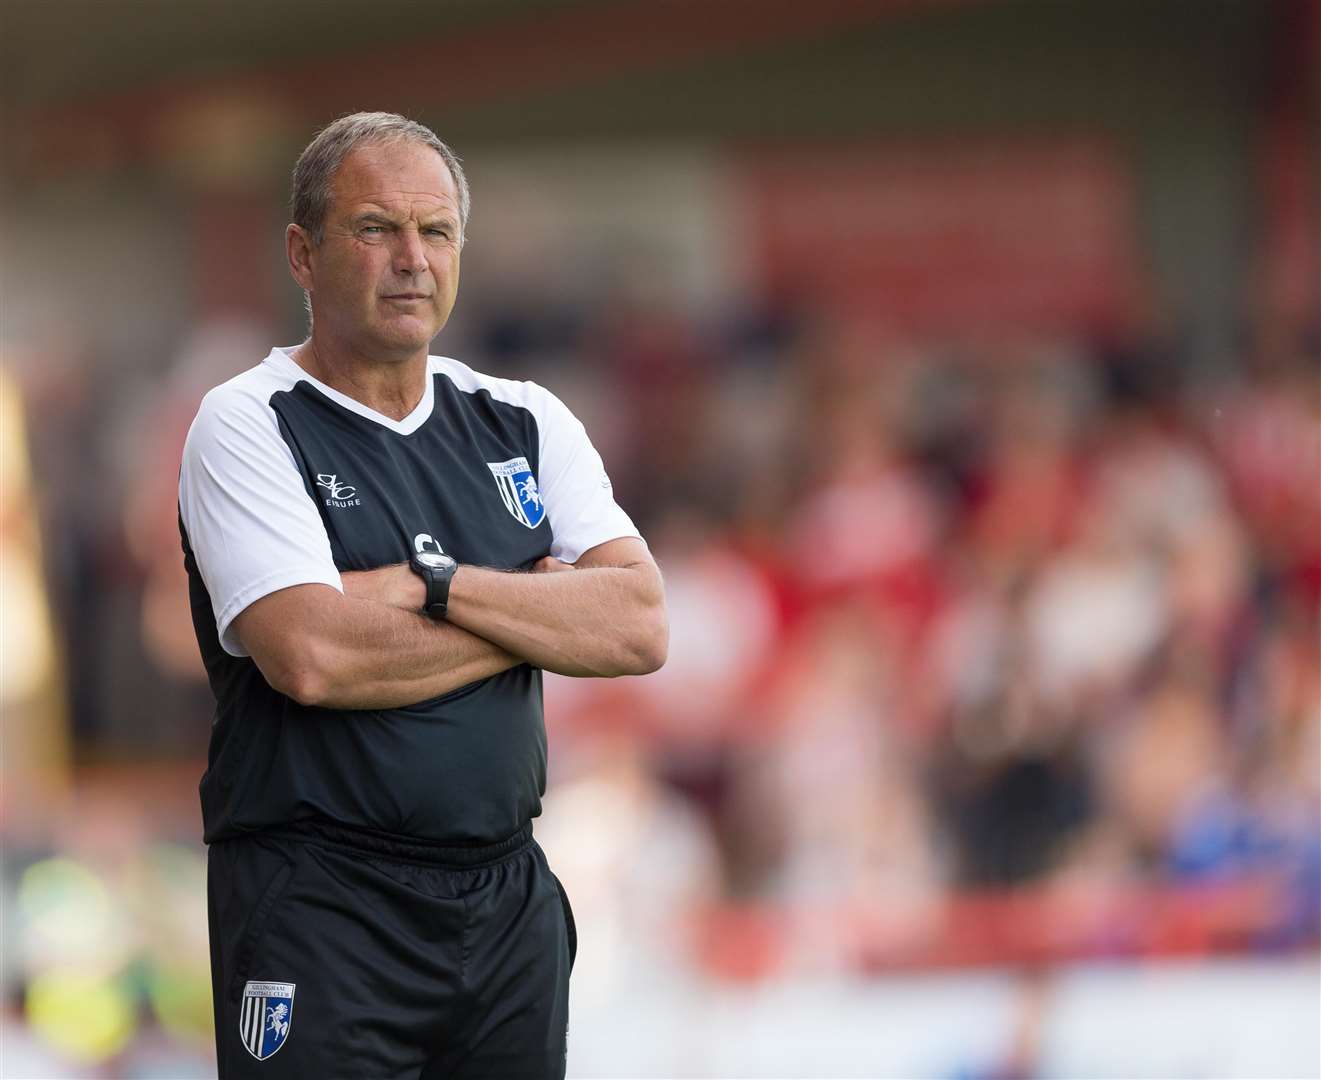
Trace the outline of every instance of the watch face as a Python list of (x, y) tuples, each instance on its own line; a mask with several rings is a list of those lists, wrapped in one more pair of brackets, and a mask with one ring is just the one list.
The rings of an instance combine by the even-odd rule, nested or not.
[(430, 569), (440, 570), (449, 568), (455, 564), (451, 556), (430, 552), (422, 552), (416, 554), (415, 558), (418, 563)]

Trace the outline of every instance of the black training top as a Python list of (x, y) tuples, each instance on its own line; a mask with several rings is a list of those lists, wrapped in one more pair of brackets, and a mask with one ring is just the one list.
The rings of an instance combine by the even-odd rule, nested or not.
[(203, 401), (186, 441), (180, 479), (180, 525), (195, 628), (217, 706), (201, 794), (206, 842), (303, 820), (320, 819), (414, 838), (452, 843), (489, 843), (508, 837), (539, 812), (547, 762), (540, 672), (525, 664), (430, 700), (391, 710), (336, 710), (302, 706), (271, 688), (232, 631), (232, 620), (253, 601), (279, 589), (312, 582), (342, 589), (340, 573), (404, 562), (412, 551), (443, 551), (464, 563), (504, 569), (526, 568), (548, 553), (571, 563), (596, 544), (639, 533), (615, 501), (603, 465), (580, 423), (558, 399), (535, 383), (493, 379), (448, 358), (431, 357), (424, 398), (407, 418), (395, 422), (312, 378), (283, 350), (275, 349), (261, 364), (211, 391)]

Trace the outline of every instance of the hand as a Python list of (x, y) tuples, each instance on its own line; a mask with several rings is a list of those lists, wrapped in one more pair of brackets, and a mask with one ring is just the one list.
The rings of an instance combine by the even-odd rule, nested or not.
[(575, 569), (573, 565), (562, 561), (548, 555), (537, 561), (532, 568), (532, 573), (551, 573), (565, 571), (571, 571)]

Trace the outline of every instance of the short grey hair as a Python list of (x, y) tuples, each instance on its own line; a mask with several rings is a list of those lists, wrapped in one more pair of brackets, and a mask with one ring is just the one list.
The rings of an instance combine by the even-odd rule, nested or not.
[(321, 244), (332, 183), (337, 172), (350, 152), (362, 146), (413, 142), (434, 149), (445, 162), (456, 187), (459, 203), (460, 243), (466, 235), (470, 204), (468, 183), (459, 158), (434, 132), (424, 125), (397, 114), (384, 112), (360, 112), (341, 117), (320, 130), (300, 155), (293, 171), (292, 194), (291, 198), (293, 221), (310, 235), (315, 246)]

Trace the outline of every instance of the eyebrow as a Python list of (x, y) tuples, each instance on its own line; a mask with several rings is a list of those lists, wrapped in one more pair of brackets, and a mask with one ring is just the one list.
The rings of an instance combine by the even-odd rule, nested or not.
[[(368, 210), (355, 215), (351, 220), (353, 226), (370, 223), (378, 223), (394, 227), (399, 225), (401, 219), (380, 210)], [(457, 218), (452, 213), (444, 212), (433, 218), (424, 218), (419, 224), (419, 228), (426, 228), (440, 226), (456, 229), (458, 225)]]

